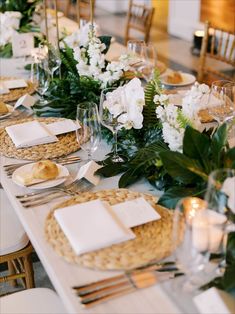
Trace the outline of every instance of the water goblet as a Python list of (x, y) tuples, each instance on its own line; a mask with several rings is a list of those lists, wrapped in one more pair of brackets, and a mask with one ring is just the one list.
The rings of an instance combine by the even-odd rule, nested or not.
[(85, 102), (78, 104), (77, 109), (76, 121), (81, 127), (76, 132), (78, 142), (82, 149), (87, 153), (88, 157), (88, 161), (92, 160), (92, 155), (97, 149), (101, 140), (101, 131), (100, 122), (97, 105), (92, 102)]
[(31, 65), (31, 82), (35, 84), (35, 88), (37, 92), (40, 96), (43, 96), (46, 92), (49, 86), (49, 84), (50, 80), (48, 71), (45, 69), (44, 65), (44, 61), (38, 58), (35, 58), (33, 63)]
[(234, 103), (235, 99), (234, 83), (226, 80), (219, 80), (221, 81), (216, 81), (212, 83), (211, 87), (211, 91), (208, 100), (208, 104), (210, 104), (208, 112), (218, 123), (220, 125), (225, 122), (231, 119), (235, 114), (235, 107)]
[(118, 155), (117, 148), (118, 141), (117, 138), (118, 131), (121, 126), (121, 122), (120, 124), (118, 117), (119, 118), (123, 112), (122, 103), (122, 95), (121, 91), (122, 87), (119, 87), (118, 92), (116, 88), (107, 88), (103, 90), (102, 89), (100, 100), (100, 117), (102, 125), (109, 129), (113, 134), (114, 140), (114, 146), (113, 155), (111, 159), (112, 162), (122, 162), (123, 158), (122, 157)]

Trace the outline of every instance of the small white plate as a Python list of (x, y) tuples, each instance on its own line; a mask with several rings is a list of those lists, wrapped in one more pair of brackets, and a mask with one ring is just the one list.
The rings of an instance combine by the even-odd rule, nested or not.
[(13, 113), (14, 109), (13, 106), (9, 105), (6, 105), (8, 109), (8, 113), (4, 114), (5, 115), (0, 115), (0, 119), (5, 118), (9, 116)]
[(184, 73), (180, 72), (181, 75), (183, 80), (181, 83), (174, 84), (172, 83), (168, 83), (166, 80), (166, 76), (162, 76), (161, 81), (164, 84), (169, 86), (173, 86), (177, 87), (180, 86), (184, 86), (193, 84), (196, 80), (196, 77), (193, 75), (186, 73)]
[[(59, 170), (59, 175), (53, 180), (48, 180), (47, 182), (43, 182), (40, 184), (38, 184), (36, 185), (28, 188), (33, 189), (37, 189), (35, 190), (50, 188), (58, 185), (62, 183), (66, 180), (65, 176), (69, 176), (69, 172), (67, 168), (66, 167), (59, 164), (56, 164)], [(33, 165), (36, 163), (32, 163), (25, 165), (15, 170), (12, 176), (12, 178), (13, 182), (22, 187), (25, 187), (25, 185), (21, 182), (18, 180), (18, 176), (23, 176), (23, 175), (32, 173), (32, 171)], [(43, 181), (44, 180), (34, 179), (29, 183), (35, 183)]]

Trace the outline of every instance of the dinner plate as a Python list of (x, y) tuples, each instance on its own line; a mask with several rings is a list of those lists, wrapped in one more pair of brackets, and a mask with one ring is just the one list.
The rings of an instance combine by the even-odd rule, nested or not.
[[(37, 189), (35, 190), (50, 188), (58, 185), (64, 182), (66, 179), (65, 177), (69, 176), (69, 172), (67, 168), (66, 167), (59, 164), (56, 164), (59, 170), (59, 175), (53, 180), (49, 180), (40, 184), (39, 183), (43, 180), (37, 179), (33, 179), (31, 183), (38, 183), (39, 184), (28, 188), (33, 189)], [(12, 178), (13, 182), (22, 187), (26, 187), (25, 186), (18, 178), (26, 174), (31, 174), (33, 166), (36, 163), (32, 163), (25, 165), (15, 170), (12, 176)]]
[(13, 113), (14, 109), (11, 105), (6, 105), (8, 109), (8, 113), (4, 114), (5, 115), (0, 115), (0, 119), (1, 119), (5, 118), (9, 116)]
[(193, 84), (195, 82), (196, 78), (195, 76), (191, 74), (185, 73), (180, 72), (181, 75), (183, 80), (181, 83), (168, 83), (166, 80), (167, 76), (162, 76), (161, 81), (164, 84), (168, 86), (172, 86), (176, 87), (181, 86), (185, 86)]

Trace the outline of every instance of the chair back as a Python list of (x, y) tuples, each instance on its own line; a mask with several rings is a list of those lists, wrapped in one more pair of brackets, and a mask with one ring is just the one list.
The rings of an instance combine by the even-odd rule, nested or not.
[[(209, 22), (205, 22), (205, 30), (200, 55), (200, 59), (198, 75), (198, 81), (201, 82), (206, 80), (208, 83), (208, 77), (211, 76), (217, 78), (231, 80), (235, 80), (235, 72), (234, 68), (235, 64), (235, 34), (216, 27), (212, 27)], [(221, 70), (216, 69), (223, 65), (223, 69)], [(209, 59), (213, 60), (213, 63), (209, 64)], [(228, 71), (224, 65), (228, 65)]]
[[(65, 15), (69, 17), (70, 15), (77, 17), (78, 22), (81, 19), (88, 21), (90, 20), (90, 0), (78, 0), (74, 1), (70, 0), (66, 0), (67, 4), (66, 3)], [(95, 0), (92, 3), (93, 7), (93, 11), (94, 13), (95, 4)]]
[(143, 4), (134, 3), (133, 0), (129, 0), (129, 9), (128, 9), (126, 26), (125, 35), (125, 45), (127, 44), (128, 40), (133, 39), (137, 39), (130, 35), (130, 33), (134, 30), (144, 34), (144, 39), (146, 43), (149, 41), (149, 37), (153, 18), (154, 13), (154, 9), (153, 7), (149, 7)]

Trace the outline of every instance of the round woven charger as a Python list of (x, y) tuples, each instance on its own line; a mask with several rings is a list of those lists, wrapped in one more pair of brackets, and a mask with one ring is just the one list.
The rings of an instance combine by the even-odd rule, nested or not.
[[(7, 94), (0, 95), (0, 101), (7, 102), (9, 102), (17, 100), (22, 96), (26, 94), (30, 94), (34, 93), (35, 89), (35, 84), (29, 81), (27, 81), (27, 85), (29, 86), (23, 88), (11, 89), (9, 93)], [(17, 79), (18, 78), (8, 77), (0, 77), (0, 81)]]
[[(0, 153), (8, 157), (10, 157), (27, 160), (32, 160), (49, 159), (64, 156), (76, 151), (80, 148), (77, 141), (75, 132), (68, 133), (59, 135), (57, 137), (59, 141), (54, 143), (44, 144), (34, 146), (27, 148), (16, 148), (14, 144), (4, 128), (0, 129)], [(37, 120), (46, 124), (58, 121), (59, 120), (63, 120), (63, 118), (38, 118)], [(13, 125), (35, 120), (35, 118), (28, 118), (10, 122), (3, 126)]]
[[(172, 212), (156, 204), (156, 200), (154, 196), (142, 193), (130, 191), (126, 189), (115, 189), (113, 190), (106, 190), (95, 192), (88, 192), (82, 193), (78, 196), (62, 203), (56, 206), (49, 214), (45, 222), (45, 234), (47, 240), (58, 254), (63, 257), (69, 262), (78, 264), (86, 267), (103, 270), (126, 270), (135, 268), (155, 260), (160, 260), (170, 255), (172, 251), (171, 237), (172, 227)], [(106, 201), (111, 205), (134, 199), (141, 196), (145, 198), (154, 209), (161, 215), (161, 219), (156, 221), (150, 222), (146, 224), (132, 228), (136, 236), (135, 240), (131, 240), (102, 249), (77, 256), (70, 245), (59, 225), (54, 217), (54, 212), (56, 209), (97, 199)]]

